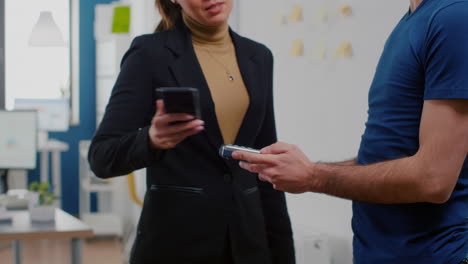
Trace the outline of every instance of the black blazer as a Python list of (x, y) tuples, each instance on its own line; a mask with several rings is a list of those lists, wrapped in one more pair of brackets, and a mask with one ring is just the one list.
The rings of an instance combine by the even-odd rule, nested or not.
[[(179, 22), (175, 30), (136, 37), (122, 60), (121, 71), (114, 88), (103, 119), (92, 141), (88, 157), (92, 169), (98, 177), (107, 178), (126, 174), (142, 168), (147, 168), (147, 190), (130, 263), (219, 263), (224, 253), (228, 236), (234, 262), (240, 264), (261, 264), (274, 263), (289, 264), (295, 262), (292, 233), (284, 193), (274, 190), (271, 185), (257, 180), (257, 176), (240, 168), (237, 161), (227, 161), (218, 156), (218, 149), (223, 143), (210, 92), (193, 48), (190, 32), (183, 23)], [(250, 97), (250, 104), (234, 144), (258, 148), (262, 148), (277, 141), (276, 137), (272, 95), (273, 59), (271, 52), (263, 45), (242, 37), (231, 31), (239, 66)], [(194, 87), (199, 89), (202, 107), (202, 118), (205, 122), (205, 131), (188, 138), (171, 150), (157, 151), (150, 149), (148, 134), (150, 122), (155, 113), (156, 87)]]

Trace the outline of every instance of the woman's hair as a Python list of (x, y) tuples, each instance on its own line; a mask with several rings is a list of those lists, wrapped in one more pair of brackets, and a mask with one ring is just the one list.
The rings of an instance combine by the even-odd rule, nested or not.
[(166, 30), (170, 30), (174, 28), (177, 21), (178, 20), (180, 19), (181, 15), (181, 9), (180, 5), (174, 3), (170, 0), (155, 0), (155, 4), (158, 9), (162, 19), (161, 20), (156, 29), (155, 32), (165, 31)]

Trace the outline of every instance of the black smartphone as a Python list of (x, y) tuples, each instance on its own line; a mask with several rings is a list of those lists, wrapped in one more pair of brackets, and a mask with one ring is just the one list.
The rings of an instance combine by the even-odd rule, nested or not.
[(162, 99), (164, 102), (166, 113), (183, 113), (193, 115), (197, 119), (201, 119), (201, 113), (200, 98), (198, 89), (189, 87), (162, 87), (160, 88), (156, 88), (156, 95), (158, 99)]

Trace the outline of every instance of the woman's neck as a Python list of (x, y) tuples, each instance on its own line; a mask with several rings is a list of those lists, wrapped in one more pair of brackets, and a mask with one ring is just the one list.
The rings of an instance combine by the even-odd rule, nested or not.
[(224, 23), (218, 26), (209, 26), (203, 25), (196, 21), (192, 18), (183, 12), (182, 13), (184, 22), (191, 32), (192, 34), (192, 40), (197, 43), (204, 44), (223, 45), (230, 42), (230, 38), (229, 31), (229, 27), (227, 23)]

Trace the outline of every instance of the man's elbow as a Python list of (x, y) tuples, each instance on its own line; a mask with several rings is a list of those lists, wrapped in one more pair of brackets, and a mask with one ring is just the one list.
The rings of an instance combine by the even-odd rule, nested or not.
[(447, 202), (451, 197), (457, 180), (453, 181), (452, 179), (456, 179), (459, 177), (449, 176), (445, 175), (441, 173), (436, 174), (438, 175), (432, 175), (428, 178), (432, 179), (427, 181), (424, 188), (425, 190), (425, 200), (430, 203), (439, 204), (443, 204)]
[(431, 203), (438, 204), (443, 204), (447, 202), (450, 199), (452, 192), (445, 189), (441, 189), (432, 192), (427, 195), (427, 201)]

